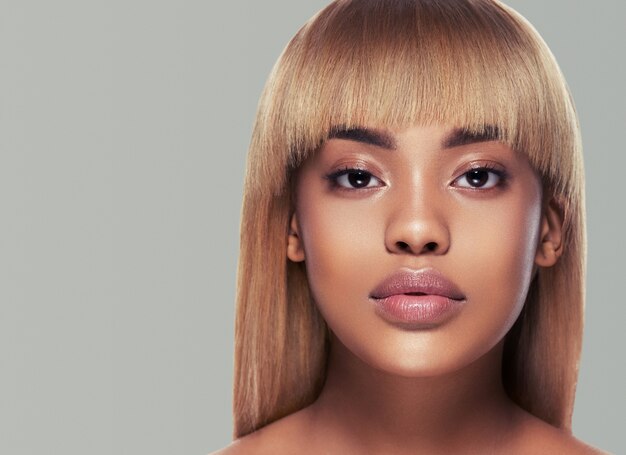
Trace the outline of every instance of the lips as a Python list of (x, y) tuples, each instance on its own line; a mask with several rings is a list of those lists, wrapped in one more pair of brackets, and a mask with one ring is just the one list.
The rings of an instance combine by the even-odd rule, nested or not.
[(431, 327), (442, 323), (450, 319), (462, 308), (465, 301), (465, 296), (456, 285), (435, 269), (422, 269), (417, 271), (411, 270), (402, 270), (389, 276), (371, 292), (370, 297), (375, 304), (376, 312), (384, 319), (393, 324), (399, 324), (404, 327), (413, 328)]
[(456, 285), (435, 269), (423, 269), (416, 271), (404, 270), (396, 273), (388, 277), (371, 292), (371, 297), (375, 299), (383, 299), (393, 295), (437, 295), (460, 301), (465, 299), (463, 294)]

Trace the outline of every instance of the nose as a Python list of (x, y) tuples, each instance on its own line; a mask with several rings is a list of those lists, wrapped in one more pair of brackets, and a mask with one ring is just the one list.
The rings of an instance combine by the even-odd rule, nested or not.
[(403, 194), (398, 196), (389, 217), (385, 233), (385, 245), (388, 252), (397, 254), (430, 255), (443, 255), (449, 250), (451, 240), (449, 227), (446, 220), (445, 211), (445, 203), (433, 194), (424, 194), (424, 192), (415, 191), (410, 194)]

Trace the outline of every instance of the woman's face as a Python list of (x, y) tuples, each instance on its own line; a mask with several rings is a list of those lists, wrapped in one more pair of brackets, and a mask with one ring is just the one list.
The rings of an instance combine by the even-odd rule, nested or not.
[(288, 255), (292, 261), (305, 261), (312, 296), (337, 340), (368, 365), (402, 376), (429, 376), (453, 371), (471, 363), (494, 347), (507, 333), (522, 309), (543, 239), (546, 221), (542, 211), (541, 181), (526, 158), (488, 136), (474, 136), (458, 129), (441, 126), (417, 127), (402, 130), (360, 129), (336, 131), (297, 172), (295, 215), (292, 219)]

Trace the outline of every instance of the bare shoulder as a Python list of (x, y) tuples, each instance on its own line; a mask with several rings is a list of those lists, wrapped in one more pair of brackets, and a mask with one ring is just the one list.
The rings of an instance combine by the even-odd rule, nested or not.
[(306, 445), (307, 429), (309, 426), (309, 418), (307, 413), (303, 410), (285, 417), (252, 433), (234, 441), (228, 446), (209, 455), (238, 455), (242, 454), (253, 455), (274, 455), (298, 453), (298, 449)]
[(608, 453), (587, 444), (574, 437), (571, 433), (557, 428), (529, 414), (527, 414), (523, 424), (523, 431), (520, 440), (520, 447), (523, 447), (523, 453), (549, 454), (560, 453), (565, 453), (575, 455), (608, 455)]

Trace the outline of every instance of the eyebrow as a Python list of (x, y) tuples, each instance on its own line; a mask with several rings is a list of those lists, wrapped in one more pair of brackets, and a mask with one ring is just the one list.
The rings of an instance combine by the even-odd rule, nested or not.
[(396, 143), (393, 137), (389, 134), (382, 131), (366, 128), (356, 127), (358, 128), (334, 128), (330, 131), (328, 139), (345, 139), (375, 146), (390, 150), (396, 149)]
[[(327, 139), (344, 139), (372, 145), (390, 150), (396, 150), (396, 142), (392, 135), (382, 131), (364, 127), (346, 128), (339, 127), (331, 129)], [(499, 140), (499, 129), (493, 125), (488, 125), (478, 132), (474, 132), (464, 128), (457, 128), (447, 135), (442, 144), (443, 148), (451, 148), (471, 144)]]
[(499, 129), (494, 126), (488, 125), (483, 128), (483, 130), (478, 132), (473, 132), (463, 128), (459, 128), (452, 131), (446, 138), (443, 143), (443, 148), (450, 148), (465, 145), (483, 142), (495, 141), (500, 139)]

